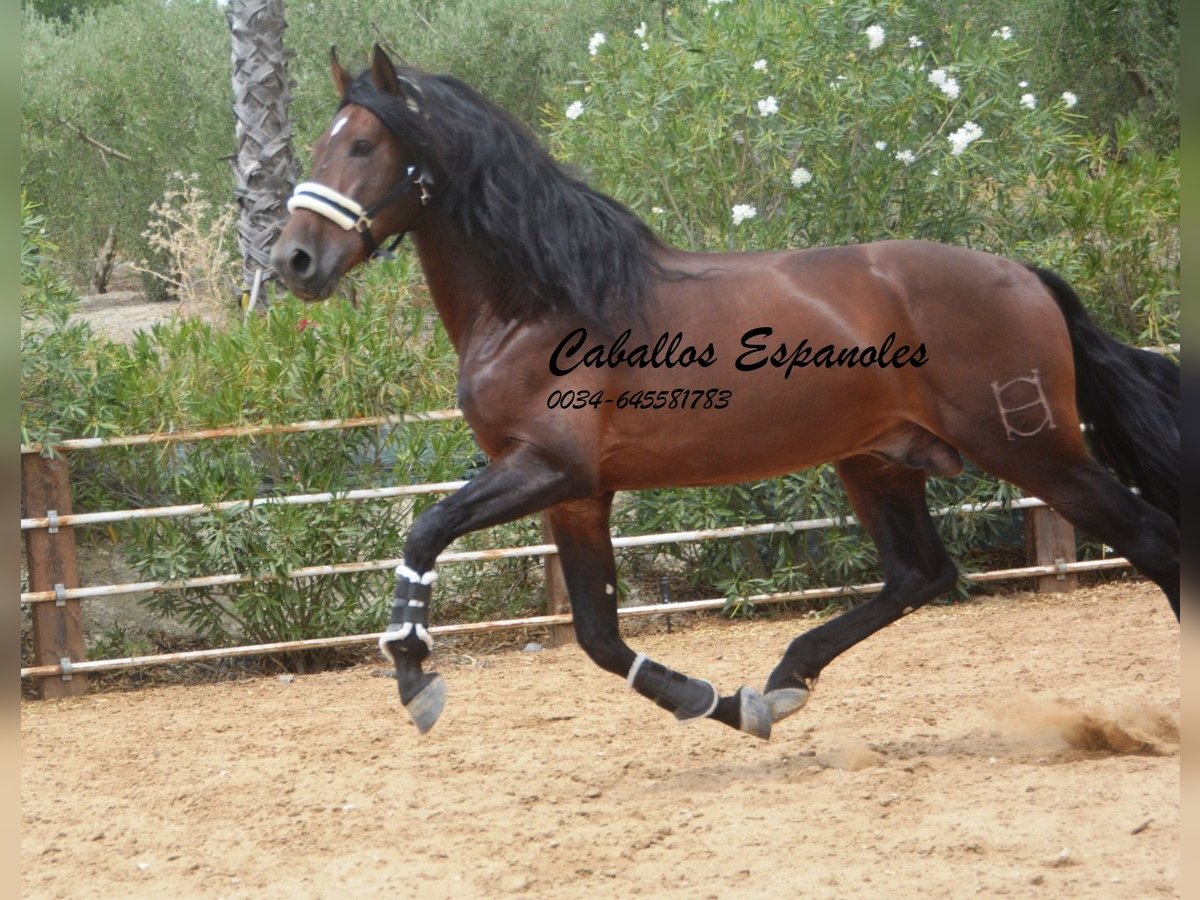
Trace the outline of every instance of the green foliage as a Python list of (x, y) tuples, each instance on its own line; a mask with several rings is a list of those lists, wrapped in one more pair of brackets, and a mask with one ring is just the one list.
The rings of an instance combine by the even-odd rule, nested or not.
[(21, 341), (20, 370), (21, 374), (22, 440), (26, 442), (45, 442), (82, 433), (88, 420), (86, 398), (93, 384), (95, 359), (102, 352), (87, 323), (71, 320), (79, 299), (70, 286), (55, 272), (52, 262), (56, 248), (46, 236), (45, 223), (36, 206), (23, 195), (21, 234)]
[[(146, 259), (155, 271), (167, 271), (167, 261), (144, 238), (152, 205), (162, 199), (180, 173), (196, 175), (195, 186), (222, 206), (234, 204), (228, 155), (235, 150), (229, 35), (222, 8), (207, 0), (120, 0), (81, 6), (68, 22), (35, 4), (25, 6), (22, 24), (22, 183), (48, 213), (50, 234), (62, 249), (65, 268), (74, 281), (82, 284), (112, 224), (116, 227), (118, 253), (132, 261)], [(422, 68), (450, 72), (484, 88), (501, 104), (531, 121), (565, 75), (568, 58), (586, 41), (594, 22), (610, 21), (643, 4), (625, 0), (537, 0), (522, 5), (518, 16), (506, 0), (365, 0), (355, 4), (325, 3), (291, 7), (286, 42), (295, 53), (288, 70), (294, 83), (292, 113), (297, 152), (303, 160), (312, 142), (328, 125), (336, 103), (327, 65), (329, 46), (337, 43), (344, 63), (355, 72), (367, 64), (369, 47), (378, 40)], [(145, 290), (160, 296), (165, 292), (159, 279), (147, 278)], [(129, 157), (132, 162), (98, 148), (97, 143)]]
[[(917, 89), (938, 102), (939, 94), (918, 78), (910, 85), (889, 76), (883, 61), (902, 62), (895, 50), (911, 33), (921, 35), (928, 63), (991, 66), (1006, 56), (1009, 76), (1028, 81), (1044, 108), (1068, 88), (1079, 94), (1079, 128), (1109, 135), (1120, 117), (1138, 115), (1147, 146), (1158, 153), (1178, 145), (1177, 12), (1172, 2), (1057, 0), (1047, 3), (914, 1), (910, 6), (840, 2), (805, 6), (740, 2), (712, 5), (695, 0), (676, 6), (643, 0), (534, 0), (515, 11), (506, 0), (366, 0), (353, 4), (315, 4), (290, 9), (287, 43), (296, 53), (289, 66), (297, 147), (300, 156), (329, 122), (333, 99), (327, 64), (328, 47), (335, 42), (350, 69), (364, 65), (370, 45), (379, 40), (401, 57), (425, 68), (455, 73), (534, 126), (584, 52), (590, 33), (604, 30), (614, 39), (593, 62), (607, 66), (641, 19), (649, 22), (651, 51), (620, 57), (637, 67), (679, 65), (667, 88), (642, 75), (647, 103), (666, 92), (675, 93), (671, 103), (657, 103), (660, 119), (637, 127), (658, 127), (669, 146), (672, 132), (715, 108), (701, 84), (740, 98), (752, 141), (740, 147), (743, 164), (757, 153), (778, 149), (780, 122), (804, 120), (812, 103), (814, 133), (841, 136), (869, 147), (877, 138), (847, 119), (863, 91), (880, 91), (869, 130), (883, 134), (930, 124), (914, 106)], [(172, 173), (196, 173), (204, 195), (233, 202), (227, 156), (234, 148), (227, 28), (220, 7), (204, 0), (71, 3), (72, 16), (31, 1), (23, 4), (22, 180), (43, 208), (72, 278), (80, 283), (113, 223), (121, 255), (134, 261), (145, 258), (160, 272), (165, 266), (144, 240), (150, 207), (169, 189)], [(913, 193), (914, 174), (883, 163), (898, 147), (891, 143), (871, 183), (884, 201), (902, 204), (901, 221), (922, 217), (932, 185)], [(776, 120), (758, 123), (755, 112), (744, 67), (757, 58), (771, 58), (773, 68), (756, 82), (780, 95), (798, 87)], [(1019, 125), (1007, 115), (1020, 93), (997, 91), (983, 142), (997, 145)], [(864, 35), (846, 36), (877, 18), (889, 31), (883, 52), (867, 51)], [(798, 89), (799, 84), (818, 85), (845, 75), (840, 105)], [(923, 232), (935, 237), (961, 234), (961, 220), (924, 215)], [(973, 116), (989, 73), (956, 72), (972, 96)], [(626, 150), (625, 181), (641, 181), (644, 166)], [(707, 246), (711, 237), (692, 223), (683, 233), (691, 246)], [(1014, 41), (994, 41), (990, 32), (1005, 24), (1013, 26)], [(667, 46), (689, 41), (684, 59), (667, 59)], [(86, 142), (80, 133), (133, 159), (129, 163)], [(685, 140), (670, 156), (685, 164), (693, 149)], [(860, 223), (848, 216), (839, 232), (852, 240)], [(804, 243), (805, 221), (795, 217), (794, 243)], [(977, 53), (974, 44), (1000, 44), (990, 55)], [(837, 183), (812, 184), (835, 197)], [(622, 197), (634, 196), (615, 180), (610, 186)], [(147, 279), (147, 290), (162, 293), (161, 281)], [(698, 21), (715, 27), (706, 32), (694, 29)], [(668, 197), (654, 203), (672, 211)], [(781, 27), (781, 8), (792, 21)]]
[[(779, 2), (690, 5), (639, 37), (628, 30), (610, 35), (545, 112), (556, 152), (590, 170), (599, 186), (624, 200), (674, 243), (693, 249), (751, 249), (855, 243), (884, 238), (921, 238), (968, 245), (1057, 267), (1070, 277), (1106, 325), (1132, 340), (1146, 334), (1177, 341), (1178, 163), (1174, 153), (1161, 158), (1148, 150), (1129, 123), (1119, 126), (1115, 140), (1082, 136), (1071, 98), (1037, 91), (1025, 80), (1030, 54), (993, 22), (931, 27), (904, 10), (859, 0), (801, 6)], [(867, 30), (876, 27), (885, 35), (874, 49)]]
[(1134, 118), (1156, 152), (1168, 152), (1179, 147), (1180, 5), (1178, 0), (1039, 0), (1035, 4), (1005, 0), (916, 0), (913, 7), (922, 18), (1005, 23), (1029, 53), (1027, 79), (1054, 94), (1070, 89), (1080, 97), (1078, 111), (1090, 119), (1089, 129), (1096, 135), (1112, 134), (1122, 119)]
[(1076, 284), (1106, 327), (1138, 343), (1158, 346), (1179, 341), (1180, 298), (1179, 163), (1177, 149), (1161, 155), (1148, 150), (1133, 119), (1118, 121), (1113, 140), (1103, 137), (1089, 141), (1078, 164), (1048, 185), (1041, 197), (1047, 213), (1061, 224), (1061, 231), (1046, 237), (1029, 251)]
[[(82, 282), (111, 226), (115, 226), (118, 251), (128, 259), (154, 258), (143, 239), (151, 205), (164, 195), (172, 172), (199, 173), (198, 186), (209, 196), (232, 198), (229, 163), (220, 158), (234, 150), (228, 32), (218, 6), (195, 1), (163, 3), (158, 0), (125, 0), (98, 8), (67, 26), (26, 9), (22, 29), (22, 184), (43, 207), (73, 279)], [(99, 148), (98, 144), (124, 155), (127, 160)]]
[(89, 647), (89, 654), (92, 658), (103, 659), (113, 659), (147, 655), (155, 651), (153, 645), (144, 635), (135, 633), (121, 624), (112, 626), (96, 637)]
[[(126, 348), (113, 348), (96, 374), (105, 389), (95, 408), (103, 430), (137, 433), (159, 430), (375, 415), (451, 405), (452, 352), (442, 331), (431, 328), (424, 310), (368, 294), (358, 310), (341, 303), (306, 307), (292, 299), (226, 333), (195, 320), (157, 326)], [(387, 429), (367, 428), (107, 450), (90, 457), (80, 503), (111, 506), (114, 498), (135, 506), (169, 503), (211, 503), (279, 494), (338, 493), (358, 487), (459, 478), (475, 448), (465, 428), (418, 425)], [(147, 579), (172, 579), (224, 572), (281, 576), (300, 566), (394, 557), (414, 512), (411, 500), (390, 500), (297, 507), (263, 507), (184, 518), (134, 521), (117, 529), (129, 561)], [(259, 580), (249, 584), (154, 594), (145, 603), (157, 613), (177, 618), (214, 643), (277, 641), (381, 629), (391, 582), (388, 571), (319, 578)], [(296, 654), (292, 660), (299, 668), (323, 663), (323, 654)]]
[(121, 0), (21, 0), (21, 9), (34, 11), (42, 17), (48, 19), (56, 20), (65, 24), (70, 23), (79, 19), (88, 13), (116, 3)]
[(329, 125), (333, 98), (327, 62), (329, 46), (336, 43), (342, 62), (354, 73), (366, 65), (371, 45), (380, 41), (396, 58), (430, 71), (448, 72), (486, 91), (489, 97), (526, 122), (536, 123), (538, 111), (566, 76), (569, 61), (599, 24), (628, 21), (653, 4), (631, 0), (528, 0), (517, 7), (504, 0), (365, 0), (355, 4), (327, 4), (289, 17), (288, 41), (298, 52), (290, 70), (297, 81), (295, 111), (298, 139), (305, 147)]

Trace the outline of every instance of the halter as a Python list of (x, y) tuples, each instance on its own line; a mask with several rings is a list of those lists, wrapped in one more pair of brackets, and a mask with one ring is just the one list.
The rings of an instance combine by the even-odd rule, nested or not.
[(327, 218), (346, 230), (354, 230), (360, 235), (368, 251), (368, 258), (390, 257), (410, 227), (396, 235), (388, 248), (381, 249), (371, 232), (374, 221), (380, 212), (404, 196), (416, 185), (420, 185), (422, 210), (432, 197), (427, 188), (432, 181), (418, 166), (409, 165), (403, 179), (370, 208), (364, 209), (357, 201), (325, 185), (312, 181), (299, 183), (287, 203), (289, 214), (298, 209), (307, 209)]

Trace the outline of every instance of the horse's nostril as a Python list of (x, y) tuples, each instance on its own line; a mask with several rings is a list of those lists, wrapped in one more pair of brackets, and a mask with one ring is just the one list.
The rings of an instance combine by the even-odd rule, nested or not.
[(296, 248), (291, 254), (289, 261), (290, 268), (295, 275), (302, 276), (306, 275), (312, 267), (312, 258), (304, 249)]

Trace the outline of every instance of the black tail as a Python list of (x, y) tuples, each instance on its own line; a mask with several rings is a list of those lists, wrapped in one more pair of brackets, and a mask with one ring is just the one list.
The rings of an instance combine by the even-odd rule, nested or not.
[(1066, 320), (1074, 354), (1077, 404), (1093, 454), (1126, 484), (1137, 488), (1145, 500), (1170, 515), (1178, 525), (1180, 517), (1180, 367), (1163, 355), (1123, 345), (1099, 328), (1092, 320), (1071, 286), (1055, 273), (1030, 266), (1055, 297)]

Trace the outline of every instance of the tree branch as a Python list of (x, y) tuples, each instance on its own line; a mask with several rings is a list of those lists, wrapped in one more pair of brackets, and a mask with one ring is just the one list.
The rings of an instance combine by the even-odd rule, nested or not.
[(83, 141), (99, 150), (102, 154), (112, 156), (131, 163), (135, 161), (131, 157), (124, 153), (106, 145), (88, 135), (80, 126), (65, 119), (61, 116), (56, 117), (60, 124), (76, 133)]

